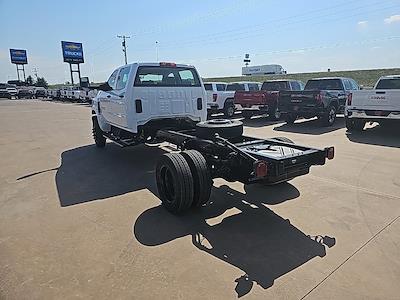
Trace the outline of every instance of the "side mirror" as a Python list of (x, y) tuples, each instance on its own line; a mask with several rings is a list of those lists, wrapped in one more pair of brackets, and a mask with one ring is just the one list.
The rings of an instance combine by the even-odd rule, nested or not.
[(113, 89), (109, 86), (108, 82), (106, 82), (102, 83), (98, 88), (97, 86), (97, 90), (105, 91), (106, 92), (111, 90)]
[(363, 90), (365, 88), (363, 87), (365, 86), (361, 85), (359, 86), (360, 90)]

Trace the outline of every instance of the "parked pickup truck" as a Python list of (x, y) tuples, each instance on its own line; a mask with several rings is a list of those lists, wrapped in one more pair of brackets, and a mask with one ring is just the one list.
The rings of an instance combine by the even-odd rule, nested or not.
[(332, 126), (335, 122), (337, 113), (343, 113), (346, 101), (350, 93), (355, 90), (359, 90), (359, 86), (353, 79), (338, 77), (329, 77), (323, 78), (312, 79), (307, 82), (304, 91), (281, 91), (279, 98), (279, 109), (285, 120), (289, 124), (293, 124), (298, 117), (310, 118), (317, 117), (321, 120), (322, 125), (327, 126)]
[(217, 113), (223, 109), (226, 101), (227, 95), (224, 93), (226, 89), (227, 83), (223, 82), (205, 82), (204, 85), (206, 91), (207, 97), (207, 110), (209, 115), (214, 114), (212, 113)]
[(225, 91), (220, 93), (217, 97), (216, 104), (212, 104), (208, 105), (208, 110), (209, 114), (220, 112), (222, 111), (224, 113), (225, 117), (229, 118), (233, 116), (235, 112), (234, 97), (236, 91), (259, 91), (261, 83), (255, 82), (232, 82), (227, 84)]
[(382, 76), (377, 82), (373, 90), (362, 90), (352, 92), (347, 99), (345, 113), (345, 120), (348, 131), (362, 131), (367, 121), (368, 122), (377, 122), (381, 125), (388, 123), (396, 122), (400, 125), (400, 75), (393, 75), (389, 76)]
[(246, 119), (250, 119), (253, 115), (268, 114), (269, 118), (273, 120), (280, 120), (280, 112), (278, 108), (279, 91), (298, 91), (303, 90), (304, 86), (303, 82), (295, 80), (273, 80), (271, 81), (267, 81), (263, 83), (260, 91), (236, 91), (234, 98), (235, 109), (242, 112), (243, 117)]
[[(166, 209), (175, 214), (183, 213), (194, 207), (200, 207), (208, 203), (214, 178), (223, 178), (229, 181), (239, 181), (245, 184), (261, 183), (266, 184), (274, 184), (287, 181), (308, 173), (311, 166), (325, 164), (326, 160), (334, 158), (334, 147), (319, 149), (297, 145), (285, 137), (266, 139), (243, 136), (243, 125), (240, 121), (219, 119), (206, 121), (207, 114), (206, 93), (201, 78), (193, 66), (171, 63), (134, 63), (117, 68), (111, 75), (108, 81), (99, 87), (99, 92), (92, 102), (92, 132), (96, 146), (102, 148), (106, 146), (106, 138), (123, 147), (147, 143), (168, 142), (175, 145), (179, 151), (162, 154), (155, 168), (158, 195)], [(100, 155), (115, 155), (114, 150)]]

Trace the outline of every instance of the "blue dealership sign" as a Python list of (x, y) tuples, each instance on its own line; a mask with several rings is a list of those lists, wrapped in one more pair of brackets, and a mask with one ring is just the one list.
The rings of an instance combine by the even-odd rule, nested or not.
[(10, 49), (10, 53), (11, 63), (16, 64), (27, 64), (27, 54), (26, 50), (16, 49)]
[(62, 47), (63, 57), (64, 62), (73, 63), (84, 63), (83, 50), (82, 43), (81, 43), (62, 41), (61, 43)]

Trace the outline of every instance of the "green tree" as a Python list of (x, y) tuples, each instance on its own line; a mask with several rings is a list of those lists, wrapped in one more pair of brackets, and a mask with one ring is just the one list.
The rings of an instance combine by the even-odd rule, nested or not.
[(44, 77), (38, 77), (36, 82), (35, 86), (40, 87), (42, 87), (47, 88), (48, 86), (48, 84)]
[(33, 77), (30, 75), (26, 78), (26, 83), (29, 85), (33, 85), (34, 83)]

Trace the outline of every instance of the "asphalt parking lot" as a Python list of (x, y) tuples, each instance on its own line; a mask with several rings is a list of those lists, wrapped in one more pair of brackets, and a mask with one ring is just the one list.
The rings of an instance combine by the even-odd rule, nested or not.
[(246, 121), (245, 134), (260, 137), (286, 136), (298, 143), (317, 147), (336, 146), (336, 157), (324, 166), (312, 168), (311, 173), (281, 185), (270, 187), (215, 181), (210, 203), (204, 208), (183, 217), (172, 216), (160, 206), (154, 179), (154, 167), (159, 155), (168, 151), (168, 147), (143, 146), (123, 149), (109, 143), (105, 149), (98, 149), (92, 144), (90, 110), (87, 105), (29, 100), (0, 100), (0, 299), (69, 299), (73, 298), (124, 299), (227, 299), (240, 297), (254, 299), (400, 299), (400, 136), (398, 130), (370, 126), (361, 134), (347, 135), (341, 117), (334, 127), (318, 127), (315, 120), (301, 121), (294, 126), (268, 122), (263, 117)]

